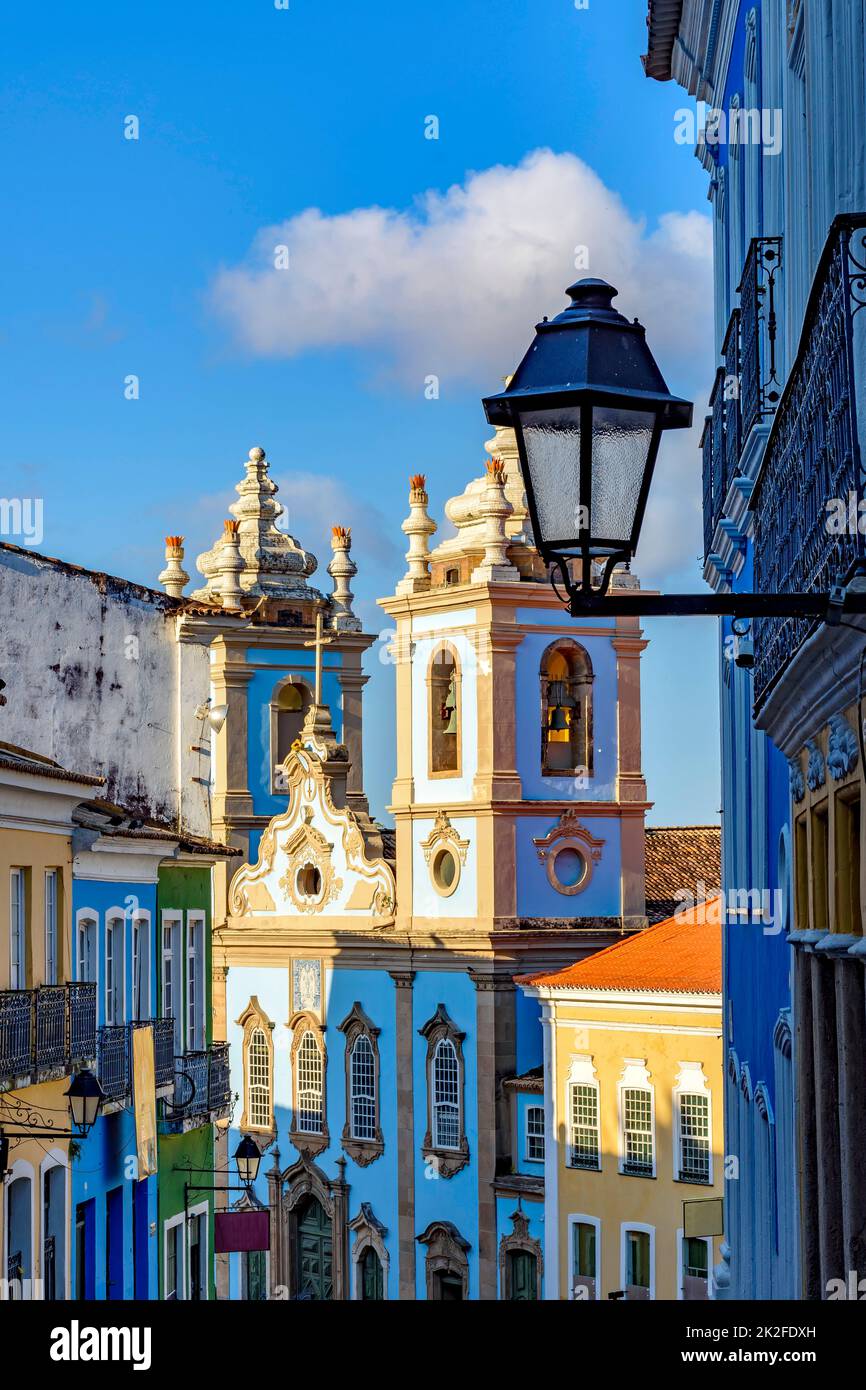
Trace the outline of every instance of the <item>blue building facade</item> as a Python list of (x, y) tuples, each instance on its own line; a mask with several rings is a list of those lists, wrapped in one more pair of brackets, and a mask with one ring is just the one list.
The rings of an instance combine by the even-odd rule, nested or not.
[[(680, 83), (696, 100), (695, 151), (708, 173), (714, 244), (716, 366), (702, 438), (705, 578), (717, 591), (783, 593), (858, 586), (863, 568), (863, 538), (858, 526), (864, 345), (861, 321), (866, 168), (856, 134), (865, 97), (863, 8), (834, 0), (650, 0), (647, 75)], [(831, 620), (798, 618), (723, 623), (720, 636), (727, 1079), (726, 1255), (717, 1277), (720, 1295), (748, 1298), (825, 1298), (864, 1263), (864, 1191), (854, 1160), (862, 1139), (863, 1008), (859, 708), (857, 669), (862, 637)], [(677, 112), (683, 130), (695, 112)]]
[[(383, 605), (393, 624), (397, 766), (390, 832), (370, 819), (348, 741), (358, 746), (359, 712), (347, 699), (358, 687), (345, 658), (370, 640), (334, 627), (334, 644), (316, 653), (286, 644), (279, 660), (262, 644), (246, 650), (242, 703), (247, 733), (234, 784), (265, 823), (249, 827), (249, 853), (228, 887), (227, 921), (215, 929), (214, 968), (239, 1103), (224, 1153), (228, 1163), (242, 1134), (252, 1135), (264, 1156), (257, 1182), (231, 1206), (268, 1209), (269, 1251), (233, 1250), (222, 1275), (229, 1297), (307, 1299), (528, 1299), (549, 1296), (544, 1271), (544, 1117), (542, 1032), (538, 1006), (514, 986), (515, 973), (566, 964), (644, 925), (644, 819), (647, 803), (640, 763), (639, 661), (645, 644), (635, 619), (591, 619), (577, 627), (559, 605), (531, 543), (513, 435), (503, 429), (488, 446), (495, 462), (445, 509), (459, 534), (430, 552), (431, 521), (423, 478), (411, 480), (409, 571)], [(282, 691), (305, 691), (293, 704), (303, 721), (275, 770)], [(236, 748), (238, 719), (229, 699), (225, 744)]]

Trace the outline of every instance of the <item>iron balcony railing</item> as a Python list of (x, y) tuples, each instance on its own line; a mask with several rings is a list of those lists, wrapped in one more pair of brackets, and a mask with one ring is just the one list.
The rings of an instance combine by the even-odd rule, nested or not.
[(746, 440), (753, 424), (773, 413), (780, 398), (780, 384), (777, 379), (775, 352), (777, 325), (775, 304), (776, 280), (781, 264), (781, 237), (760, 237), (751, 240), (738, 290), (740, 301), (740, 332), (739, 403), (742, 421), (742, 439)]
[(709, 401), (711, 413), (701, 439), (703, 478), (704, 559), (712, 553), (714, 536), (731, 486), (740, 469), (740, 459), (752, 425), (773, 413), (780, 396), (775, 363), (776, 319), (775, 305), (776, 279), (781, 263), (781, 238), (756, 238), (751, 241), (738, 290), (741, 304), (732, 311), (721, 348), (722, 365), (718, 366)]
[(207, 1117), (222, 1111), (231, 1104), (229, 1057), (229, 1046), (227, 1042), (214, 1042), (207, 1049), (190, 1051), (174, 1059), (174, 1095), (165, 1103), (165, 1120), (170, 1126), (181, 1126), (185, 1120), (198, 1119), (204, 1121)]
[[(835, 582), (845, 581), (864, 560), (864, 538), (857, 524), (830, 524), (829, 504), (836, 500), (848, 518), (851, 498), (863, 499), (864, 487), (858, 431), (853, 343), (853, 320), (866, 301), (866, 213), (862, 214), (838, 216), (831, 226), (809, 296), (798, 351), (779, 403), (750, 501), (755, 516), (754, 587), (760, 593), (828, 591)], [(754, 621), (755, 668), (754, 681), (755, 705), (759, 710), (780, 675), (815, 626), (815, 618), (791, 617)]]
[(173, 1055), (174, 1019), (170, 1017), (135, 1021), (129, 1024), (105, 1025), (98, 1030), (98, 1051), (97, 1060), (98, 1076), (107, 1100), (116, 1101), (131, 1097), (133, 1086), (132, 1049), (132, 1034), (134, 1029), (145, 1027), (153, 1029), (154, 1049), (154, 1076), (156, 1089), (160, 1089), (171, 1084), (174, 1070)]
[(35, 989), (0, 991), (0, 1079), (9, 1079), (48, 1070), (70, 1071), (75, 1064), (93, 1060), (96, 1055), (96, 984), (81, 982), (55, 986), (41, 986)]

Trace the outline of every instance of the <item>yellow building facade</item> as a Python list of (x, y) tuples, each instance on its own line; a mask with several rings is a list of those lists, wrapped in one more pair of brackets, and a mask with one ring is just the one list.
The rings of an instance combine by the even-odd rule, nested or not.
[[(0, 1204), (0, 1298), (69, 1298), (71, 1248), (69, 1138), (45, 1136), (47, 1130), (69, 1131), (69, 1113), (66, 1093), (74, 1066), (94, 1060), (96, 987), (71, 984), (72, 812), (80, 801), (91, 796), (101, 779), (75, 775), (32, 753), (0, 743), (0, 1136), (9, 1141)], [(41, 1136), (30, 1138), (25, 1131), (38, 1127)]]
[[(719, 1257), (719, 1236), (686, 1234), (693, 1229), (721, 1231), (718, 1205), (724, 1190), (721, 954), (718, 908), (709, 905), (660, 923), (569, 968), (549, 975), (519, 977), (524, 990), (541, 1002), (544, 1029), (546, 1297), (581, 1301), (612, 1298), (698, 1299), (713, 1297), (712, 1270)], [(708, 1205), (685, 1209), (688, 1202)]]

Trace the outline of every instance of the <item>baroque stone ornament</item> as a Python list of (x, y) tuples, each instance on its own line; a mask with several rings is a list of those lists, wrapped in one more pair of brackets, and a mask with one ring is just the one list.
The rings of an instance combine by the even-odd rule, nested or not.
[[(339, 765), (339, 747), (305, 734), (303, 744), (297, 743), (284, 762), (285, 790), (288, 794), (287, 810), (272, 819), (260, 840), (256, 864), (244, 864), (232, 878), (229, 893), (229, 911), (234, 916), (251, 918), (305, 915), (311, 916), (339, 914), (350, 920), (372, 919), (377, 927), (393, 917), (397, 888), (391, 866), (370, 847), (362, 821), (349, 807), (336, 807), (326, 769)], [(374, 846), (382, 845), (371, 824)]]
[(244, 478), (235, 488), (240, 497), (228, 508), (236, 520), (236, 528), (230, 538), (225, 531), (210, 551), (200, 554), (195, 564), (207, 581), (204, 588), (194, 591), (193, 598), (212, 603), (220, 599), (226, 546), (237, 549), (241, 560), (236, 579), (244, 596), (256, 600), (263, 597), (280, 597), (321, 599), (322, 595), (307, 584), (308, 577), (316, 570), (316, 557), (305, 551), (294, 537), (276, 527), (276, 521), (285, 510), (275, 499), (278, 488), (269, 475), (269, 467), (264, 449), (258, 446), (249, 451)]
[(826, 780), (826, 769), (823, 754), (814, 740), (808, 739), (805, 746), (808, 752), (806, 779), (809, 789), (813, 792), (824, 785)]
[(838, 781), (849, 774), (856, 765), (858, 758), (858, 747), (856, 734), (846, 719), (841, 715), (833, 715), (829, 722), (829, 731), (827, 765), (834, 780)]
[(434, 888), (442, 896), (451, 896), (459, 884), (461, 868), (465, 865), (470, 841), (462, 839), (444, 810), (439, 810), (427, 839), (419, 843), (429, 868)]
[(576, 810), (569, 809), (563, 812), (558, 823), (546, 836), (533, 839), (539, 861), (545, 865), (549, 884), (560, 894), (571, 896), (583, 891), (589, 884), (594, 866), (599, 862), (605, 841), (597, 838), (583, 825)]
[(802, 801), (805, 795), (805, 783), (799, 757), (788, 759), (789, 787), (792, 798), (796, 802)]

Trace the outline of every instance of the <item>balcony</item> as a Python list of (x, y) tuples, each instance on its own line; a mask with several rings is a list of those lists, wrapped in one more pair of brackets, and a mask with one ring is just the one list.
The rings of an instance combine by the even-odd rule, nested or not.
[(57, 986), (42, 986), (35, 989), (0, 991), (0, 1083), (30, 1084), (70, 1073), (75, 1065), (92, 1062), (97, 1053), (96, 1026), (96, 985), (92, 983), (71, 983)]
[(215, 1042), (204, 1050), (190, 1051), (174, 1059), (174, 1094), (165, 1101), (163, 1118), (167, 1127), (174, 1132), (197, 1127), (225, 1114), (231, 1104), (229, 1057), (229, 1046), (227, 1042)]
[[(778, 406), (750, 502), (755, 515), (754, 585), (756, 592), (824, 591), (837, 582), (845, 582), (864, 559), (864, 538), (856, 525), (840, 531), (827, 527), (829, 499), (862, 499), (863, 491), (857, 416), (853, 341), (854, 317), (863, 306), (866, 278), (866, 213), (836, 217), (831, 227), (809, 297), (797, 354)], [(787, 665), (816, 626), (816, 619), (793, 618), (757, 620), (754, 624), (755, 663), (754, 674), (755, 708), (759, 710)]]
[(103, 1026), (98, 1031), (97, 1071), (107, 1102), (112, 1103), (114, 1108), (119, 1108), (130, 1099), (132, 1092), (132, 1042), (133, 1030), (145, 1027), (153, 1029), (155, 1086), (158, 1093), (172, 1084), (174, 1069), (173, 1046), (174, 1022), (173, 1018), (157, 1018), (124, 1024)]
[(776, 321), (775, 284), (781, 261), (781, 238), (756, 238), (751, 242), (738, 289), (741, 304), (731, 314), (722, 345), (723, 365), (718, 366), (709, 400), (710, 410), (700, 442), (703, 464), (704, 560), (713, 554), (717, 527), (722, 519), (731, 485), (741, 471), (741, 461), (752, 427), (773, 414), (780, 395), (775, 362)]

